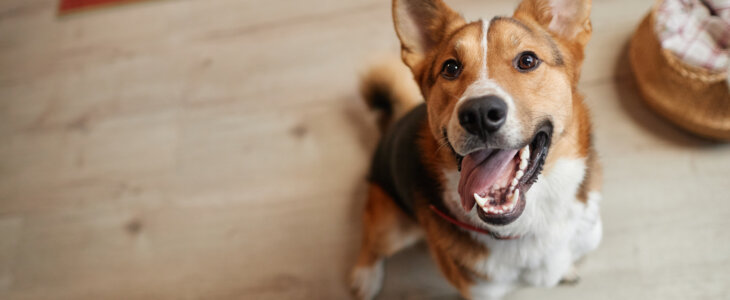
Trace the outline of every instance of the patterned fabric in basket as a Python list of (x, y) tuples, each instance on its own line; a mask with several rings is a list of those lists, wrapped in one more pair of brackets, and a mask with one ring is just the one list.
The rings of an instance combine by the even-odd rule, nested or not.
[(689, 65), (705, 69), (712, 72), (726, 72), (730, 66), (730, 0), (665, 0), (660, 3), (656, 13), (656, 20), (655, 29), (662, 44), (662, 48), (667, 49), (673, 53), (681, 60)]

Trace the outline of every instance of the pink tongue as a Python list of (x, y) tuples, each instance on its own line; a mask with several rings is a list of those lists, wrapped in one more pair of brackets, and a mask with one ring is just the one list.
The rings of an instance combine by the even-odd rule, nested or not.
[(468, 212), (475, 205), (474, 193), (482, 193), (487, 192), (505, 170), (516, 154), (518, 150), (482, 150), (470, 154), (463, 158), (461, 166), (461, 174), (459, 184), (459, 192), (463, 208)]

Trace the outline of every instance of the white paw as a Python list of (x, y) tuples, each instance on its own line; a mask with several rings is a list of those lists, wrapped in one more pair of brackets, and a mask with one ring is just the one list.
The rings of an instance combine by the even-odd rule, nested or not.
[(530, 272), (524, 275), (525, 281), (534, 286), (543, 287), (553, 287), (557, 285), (562, 278), (561, 274), (552, 270), (548, 270), (542, 269)]
[(353, 271), (351, 279), (351, 288), (356, 297), (361, 300), (370, 300), (374, 298), (380, 290), (382, 286), (384, 273), (384, 265), (381, 260), (370, 267), (356, 267)]
[(574, 266), (570, 268), (570, 269), (562, 278), (560, 281), (560, 284), (565, 285), (573, 285), (577, 284), (580, 280), (580, 277), (576, 268)]

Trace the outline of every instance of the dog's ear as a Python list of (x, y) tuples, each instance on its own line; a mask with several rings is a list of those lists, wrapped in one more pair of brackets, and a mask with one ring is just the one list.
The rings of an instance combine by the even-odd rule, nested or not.
[(451, 31), (461, 26), (465, 23), (464, 19), (450, 8), (441, 0), (393, 0), (393, 16), (396, 32), (401, 42), (401, 55), (404, 62), (416, 73), (420, 64), (428, 53), (436, 48)]
[(572, 42), (578, 43), (583, 48), (589, 40), (592, 29), (590, 19), (591, 0), (523, 0), (515, 12), (514, 17), (518, 19), (531, 19), (535, 21), (550, 32), (556, 37)]

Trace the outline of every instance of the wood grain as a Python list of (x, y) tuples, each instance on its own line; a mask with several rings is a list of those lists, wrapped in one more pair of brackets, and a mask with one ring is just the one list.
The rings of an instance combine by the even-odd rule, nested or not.
[[(0, 224), (0, 299), (347, 299), (346, 275), (359, 247), (359, 219), (366, 187), (363, 180), (377, 137), (375, 121), (357, 96), (357, 75), (371, 61), (398, 51), (387, 1), (364, 0), (266, 1), (244, 0), (148, 1), (58, 18), (55, 0), (9, 0), (0, 2)], [(653, 1), (614, 0), (594, 2), (594, 36), (588, 47), (581, 86), (594, 113), (597, 144), (605, 170), (603, 213), (606, 233), (602, 247), (582, 265), (582, 282), (574, 287), (520, 290), (509, 299), (721, 299), (730, 295), (730, 200), (730, 147), (693, 138), (661, 121), (639, 103), (625, 57), (625, 42)], [(383, 299), (457, 299), (456, 292), (439, 276), (422, 245), (389, 260)], [(448, 0), (469, 19), (510, 13), (517, 1)]]

